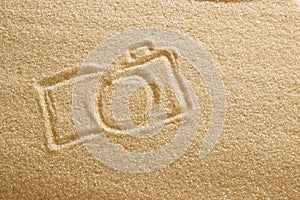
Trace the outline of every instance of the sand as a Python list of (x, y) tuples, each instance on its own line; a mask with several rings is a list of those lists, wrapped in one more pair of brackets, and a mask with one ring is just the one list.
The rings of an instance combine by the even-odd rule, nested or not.
[[(246, 1), (152, 1), (142, 3), (115, 1), (88, 2), (82, 3), (73, 1), (52, 3), (45, 1), (1, 1), (0, 6), (1, 19), (0, 26), (0, 54), (1, 60), (0, 77), (0, 199), (6, 199), (95, 199), (224, 199), (253, 199), (260, 198), (283, 199), (299, 199), (300, 187), (300, 140), (299, 136), (300, 128), (300, 8), (296, 1), (284, 0), (260, 0)], [(211, 104), (208, 91), (202, 77), (183, 61), (180, 70), (197, 90), (196, 94), (201, 112), (201, 120), (196, 138), (182, 157), (166, 167), (157, 171), (139, 174), (127, 173), (113, 169), (96, 160), (83, 145), (76, 131), (72, 111), (72, 97), (75, 79), (79, 68), (89, 53), (100, 43), (126, 30), (133, 30), (140, 28), (163, 28), (177, 31), (190, 37), (204, 49), (220, 72), (226, 91), (227, 106), (225, 124), (221, 135), (213, 150), (203, 159), (199, 159), (199, 150), (207, 133), (210, 116)], [(173, 124), (152, 140), (148, 140), (143, 143), (137, 139), (107, 135), (111, 142), (120, 144), (130, 152), (144, 152), (159, 148), (173, 139), (177, 125)], [(146, 123), (139, 99), (144, 98), (146, 94), (142, 90), (135, 93), (132, 100), (132, 119), (137, 123)], [(103, 107), (107, 123), (113, 125), (109, 102)], [(163, 89), (167, 99), (172, 99), (172, 92)], [(176, 113), (177, 104), (172, 107)]]

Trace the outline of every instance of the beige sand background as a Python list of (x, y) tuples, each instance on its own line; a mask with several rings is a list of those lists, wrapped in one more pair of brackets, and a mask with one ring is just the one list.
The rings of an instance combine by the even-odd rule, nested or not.
[[(110, 1), (92, 2), (60, 1), (53, 3), (46, 1), (0, 1), (0, 8), (0, 65), (0, 195), (0, 199), (64, 199), (68, 198), (81, 199), (92, 198), (103, 199), (227, 199), (300, 199), (300, 193), (300, 110), (300, 10), (295, 1), (281, 0), (241, 1), (194, 1), (150, 1), (146, 3), (129, 1)], [(89, 52), (95, 48), (97, 44), (125, 30), (152, 27), (174, 29), (193, 38), (210, 54), (213, 61), (219, 69), (227, 91), (227, 112), (225, 126), (219, 141), (207, 158), (200, 160), (197, 153), (205, 134), (205, 121), (202, 131), (185, 155), (165, 169), (145, 174), (128, 174), (114, 170), (96, 161), (79, 142), (72, 120), (71, 108), (73, 79), (77, 69)], [(45, 89), (56, 81), (65, 81), (62, 87), (57, 87), (48, 92), (54, 102), (52, 117), (44, 114), (39, 93), (33, 85), (37, 84)], [(203, 91), (201, 107), (207, 109), (210, 105)], [(47, 117), (52, 119), (53, 136), (45, 123)], [(200, 78), (194, 77), (195, 85), (203, 86)], [(163, 143), (169, 139), (162, 136), (159, 140)], [(57, 150), (53, 151), (49, 137)], [(187, 73), (191, 80), (193, 80), (192, 74)], [(145, 148), (151, 147), (150, 142)], [(144, 147), (139, 144), (136, 148)]]

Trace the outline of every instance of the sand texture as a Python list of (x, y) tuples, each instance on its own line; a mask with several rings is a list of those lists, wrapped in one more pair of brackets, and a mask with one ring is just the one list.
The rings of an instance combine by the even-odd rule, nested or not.
[[(78, 2), (74, 1), (0, 1), (0, 171), (0, 199), (269, 199), (300, 199), (300, 5), (291, 0), (190, 1), (156, 1), (143, 2), (121, 1)], [(92, 50), (100, 43), (124, 31), (144, 28), (162, 28), (176, 31), (191, 38), (209, 54), (211, 60), (218, 70), (225, 88), (226, 112), (224, 127), (218, 141), (211, 152), (203, 159), (199, 159), (199, 150), (207, 134), (212, 108), (210, 93), (205, 82), (205, 78), (183, 59), (179, 58), (176, 70), (186, 77), (195, 94), (200, 111), (199, 128), (193, 143), (179, 159), (162, 169), (145, 173), (128, 173), (116, 170), (96, 160), (85, 147), (76, 130), (72, 109), (73, 95), (76, 77), (81, 65)], [(110, 142), (120, 145), (127, 151), (141, 153), (156, 150), (169, 143), (175, 136), (179, 126), (175, 122), (167, 124), (155, 137), (146, 140), (129, 136), (106, 134)], [(147, 88), (140, 87), (129, 99), (130, 119), (136, 124), (143, 125), (150, 123), (147, 94)], [(154, 101), (161, 102), (166, 110), (164, 117), (173, 117), (180, 113), (180, 104), (172, 91), (153, 83), (150, 87), (153, 91)], [(114, 88), (97, 89), (102, 100), (99, 104), (99, 113), (110, 127), (116, 127), (110, 101)], [(114, 72), (122, 69), (124, 57), (112, 64), (111, 70), (104, 73), (103, 84), (109, 83), (111, 77)], [(157, 57), (150, 62), (156, 63), (168, 63), (164, 57)]]

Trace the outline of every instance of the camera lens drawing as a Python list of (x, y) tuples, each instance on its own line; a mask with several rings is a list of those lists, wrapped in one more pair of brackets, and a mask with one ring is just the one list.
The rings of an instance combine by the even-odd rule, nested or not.
[[(178, 64), (176, 60), (180, 56), (190, 63), (202, 77), (210, 93), (210, 100), (212, 105), (209, 129), (199, 152), (199, 157), (204, 158), (215, 146), (222, 131), (225, 115), (226, 103), (224, 86), (220, 75), (206, 52), (194, 41), (188, 37), (176, 32), (164, 29), (139, 29), (121, 33), (98, 45), (95, 50), (91, 52), (81, 66), (75, 81), (75, 86), (73, 96), (73, 110), (74, 120), (78, 133), (86, 148), (93, 157), (105, 165), (124, 172), (133, 173), (144, 173), (161, 169), (171, 164), (185, 153), (196, 137), (200, 118), (197, 98), (186, 78), (173, 67)], [(118, 135), (127, 135), (141, 140), (154, 137), (161, 132), (165, 124), (179, 120), (179, 127), (173, 139), (168, 143), (159, 149), (148, 152), (131, 152), (118, 145), (111, 142), (106, 136), (106, 132)], [(148, 113), (148, 120), (146, 124), (137, 124), (130, 115), (130, 100), (132, 96), (139, 88), (143, 88), (145, 92), (149, 106)], [(175, 96), (180, 107), (180, 112), (175, 115), (169, 116), (168, 111), (155, 96), (153, 85), (170, 90)], [(107, 88), (114, 86), (111, 95), (111, 112), (116, 126), (111, 126), (105, 122), (106, 115), (101, 110), (101, 99), (107, 92)], [(162, 54), (168, 59), (169, 65), (151, 62)], [(121, 67), (112, 67), (112, 63), (123, 57), (125, 64)]]

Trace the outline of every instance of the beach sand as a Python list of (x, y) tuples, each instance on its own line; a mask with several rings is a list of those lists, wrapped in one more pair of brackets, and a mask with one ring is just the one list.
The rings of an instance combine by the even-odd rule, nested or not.
[[(0, 1), (0, 55), (1, 61), (0, 78), (0, 199), (200, 199), (300, 199), (300, 57), (300, 10), (295, 1), (282, 0), (226, 1), (191, 1), (149, 1), (145, 2), (121, 1), (82, 2), (70, 1), (52, 3), (47, 1)], [(183, 156), (162, 170), (139, 174), (125, 173), (111, 168), (96, 160), (84, 147), (76, 131), (72, 113), (72, 98), (74, 83), (78, 69), (89, 53), (100, 43), (126, 30), (132, 30), (141, 28), (163, 28), (177, 31), (192, 38), (210, 55), (212, 61), (219, 70), (225, 87), (227, 106), (224, 128), (217, 144), (206, 158), (200, 160), (198, 153), (208, 129), (211, 105), (207, 88), (200, 74), (195, 73), (190, 66), (183, 61), (180, 70), (196, 89), (201, 116), (200, 129), (193, 143)], [(122, 145), (129, 151), (142, 152), (160, 148), (173, 138), (176, 124), (166, 129), (154, 139), (144, 142), (128, 138), (108, 136), (112, 142)], [(132, 98), (132, 118), (137, 123), (145, 123), (145, 119), (139, 99), (145, 99), (143, 91), (137, 91)], [(103, 114), (107, 117), (107, 123), (113, 123), (108, 105)], [(166, 92), (168, 97), (173, 98), (171, 93)], [(173, 106), (176, 113), (176, 102)]]

